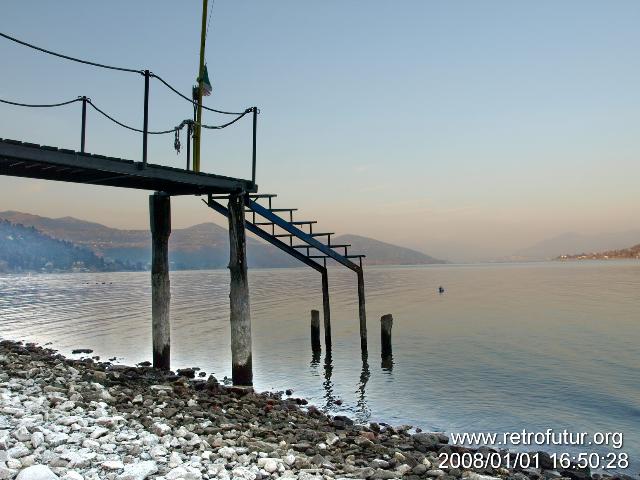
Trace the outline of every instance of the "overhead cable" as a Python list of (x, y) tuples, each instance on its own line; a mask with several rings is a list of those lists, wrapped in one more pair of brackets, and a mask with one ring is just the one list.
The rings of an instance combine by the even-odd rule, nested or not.
[(0, 32), (0, 36), (22, 45), (39, 51), (45, 53), (72, 61), (85, 64), (107, 69), (142, 74), (144, 71), (134, 69), (115, 66), (103, 64), (66, 55), (48, 50), (23, 41), (4, 33)]

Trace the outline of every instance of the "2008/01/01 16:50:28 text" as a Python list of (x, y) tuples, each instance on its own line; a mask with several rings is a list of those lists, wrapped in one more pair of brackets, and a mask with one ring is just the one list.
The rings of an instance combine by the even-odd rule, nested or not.
[[(540, 453), (528, 453), (516, 452), (512, 453), (488, 452), (444, 452), (439, 455), (439, 468), (505, 468), (541, 468)], [(628, 453), (622, 452), (600, 454), (596, 452), (571, 454), (566, 453), (549, 453), (552, 469), (568, 469), (574, 467), (596, 469), (625, 469), (629, 466)]]

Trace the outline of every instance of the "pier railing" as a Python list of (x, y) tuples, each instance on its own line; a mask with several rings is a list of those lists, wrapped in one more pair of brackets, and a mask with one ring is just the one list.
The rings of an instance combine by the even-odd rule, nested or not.
[[(67, 60), (105, 69), (142, 75), (144, 82), (144, 90), (142, 120), (142, 129), (121, 122), (94, 103), (89, 96), (83, 95), (73, 99), (59, 103), (43, 104), (23, 103), (4, 99), (0, 99), (0, 103), (15, 106), (34, 108), (51, 108), (64, 106), (78, 102), (82, 102), (80, 133), (80, 153), (86, 153), (87, 123), (87, 105), (107, 119), (121, 127), (140, 134), (142, 138), (142, 146), (141, 163), (143, 168), (148, 162), (148, 143), (149, 135), (174, 135), (174, 148), (179, 154), (181, 149), (180, 132), (186, 128), (186, 147), (185, 170), (194, 171), (199, 171), (199, 165), (194, 169), (191, 163), (191, 141), (197, 126), (200, 133), (204, 129), (217, 130), (229, 127), (248, 115), (252, 115), (252, 140), (251, 181), (255, 186), (256, 178), (257, 148), (256, 144), (257, 132), (257, 117), (260, 112), (257, 107), (250, 107), (238, 112), (234, 112), (216, 109), (201, 105), (202, 109), (219, 114), (234, 117), (229, 121), (221, 124), (211, 125), (196, 122), (195, 117), (195, 109), (198, 105), (198, 101), (183, 94), (161, 77), (147, 69), (143, 70), (113, 66), (77, 58), (51, 51), (25, 42), (0, 32), (0, 36), (6, 39), (38, 51)], [(172, 92), (193, 105), (194, 109), (194, 117), (179, 121), (173, 126), (164, 130), (153, 131), (149, 129), (150, 79), (156, 79)]]

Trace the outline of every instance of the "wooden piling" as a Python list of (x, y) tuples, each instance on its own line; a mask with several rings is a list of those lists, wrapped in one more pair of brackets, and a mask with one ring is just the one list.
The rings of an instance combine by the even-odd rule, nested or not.
[(366, 316), (365, 303), (364, 280), (362, 268), (357, 270), (358, 292), (359, 314), (360, 329), (361, 349), (362, 352), (367, 352), (367, 335)]
[(153, 367), (161, 369), (170, 370), (170, 282), (169, 275), (168, 242), (171, 230), (170, 196), (157, 192), (149, 197), (150, 226), (152, 237), (152, 261), (151, 272), (152, 294), (152, 335)]
[(381, 354), (383, 358), (387, 357), (392, 355), (392, 334), (393, 318), (391, 314), (386, 314), (381, 317)]
[(312, 351), (317, 352), (321, 350), (320, 335), (320, 325), (319, 310), (311, 310), (311, 341)]
[(328, 276), (326, 269), (322, 272), (322, 285), (323, 307), (324, 327), (325, 347), (327, 350), (331, 349), (331, 327), (330, 310), (329, 291), (328, 280)]
[(231, 275), (230, 290), (230, 313), (231, 335), (232, 365), (232, 378), (234, 385), (247, 386), (252, 386), (252, 357), (250, 305), (246, 255), (246, 240), (244, 218), (245, 203), (244, 194), (230, 194), (228, 207), (229, 215), (230, 261), (228, 266)]

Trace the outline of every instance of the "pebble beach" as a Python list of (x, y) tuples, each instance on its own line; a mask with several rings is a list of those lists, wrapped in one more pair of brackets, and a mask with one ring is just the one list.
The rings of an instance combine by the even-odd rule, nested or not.
[[(222, 385), (213, 377), (195, 378), (194, 372), (163, 372), (149, 367), (116, 365), (87, 358), (79, 360), (67, 359), (54, 350), (27, 343), (0, 341), (0, 480), (106, 479), (111, 480), (177, 479), (264, 480), (274, 479), (327, 480), (346, 478), (380, 480), (391, 479), (490, 480), (499, 479), (596, 479), (610, 477), (581, 469), (553, 470), (543, 454), (540, 468), (516, 469), (499, 468), (467, 469), (440, 467), (438, 455), (443, 452), (489, 452), (486, 447), (475, 450), (450, 444), (447, 436), (439, 432), (427, 433), (411, 427), (372, 423), (361, 425), (346, 417), (328, 415), (302, 399), (293, 397), (290, 391), (256, 393), (253, 389)], [(633, 479), (624, 474), (610, 478)]]

